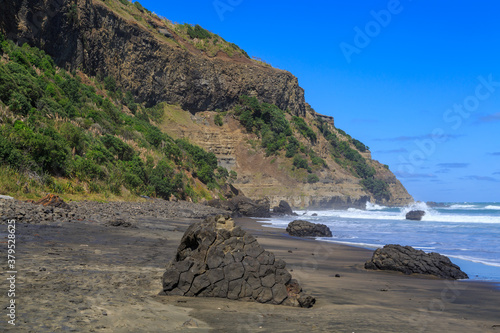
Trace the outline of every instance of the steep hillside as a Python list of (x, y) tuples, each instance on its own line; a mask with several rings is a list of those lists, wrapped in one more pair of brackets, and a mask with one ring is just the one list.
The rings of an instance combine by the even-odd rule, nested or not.
[(149, 109), (137, 104), (131, 94), (124, 94), (117, 88), (114, 79), (108, 77), (101, 83), (77, 71), (69, 73), (55, 66), (53, 60), (43, 52), (26, 44), (20, 47), (0, 35), (0, 194), (11, 194), (28, 197), (47, 191), (69, 195), (97, 195), (106, 198), (131, 194), (161, 197), (167, 199), (174, 197), (187, 200), (211, 199), (218, 196), (219, 188), (224, 186), (230, 172), (218, 166), (216, 156), (182, 139), (174, 140), (154, 125), (163, 118), (163, 109), (161, 104)]
[[(99, 81), (107, 78), (116, 81), (116, 90), (131, 92), (138, 103), (161, 111), (163, 118), (156, 123), (166, 133), (177, 138), (188, 137), (191, 142), (198, 144), (217, 156), (219, 164), (237, 173), (238, 177), (234, 182), (247, 195), (254, 198), (268, 196), (274, 204), (284, 198), (297, 207), (363, 207), (366, 201), (395, 205), (405, 204), (413, 200), (401, 184), (387, 168), (372, 159), (367, 147), (334, 126), (333, 118), (319, 115), (305, 103), (303, 90), (291, 73), (273, 68), (266, 64), (249, 58), (245, 51), (197, 25), (175, 24), (150, 12), (137, 3), (133, 4), (125, 0), (25, 0), (3, 4), (4, 11), (0, 15), (0, 30), (11, 39), (40, 47), (53, 57), (58, 65), (69, 70), (80, 70)], [(167, 101), (167, 106), (156, 106)]]

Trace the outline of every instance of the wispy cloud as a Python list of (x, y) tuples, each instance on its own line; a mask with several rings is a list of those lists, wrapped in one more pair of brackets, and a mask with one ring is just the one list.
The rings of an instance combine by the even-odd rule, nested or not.
[(398, 177), (408, 179), (428, 179), (437, 178), (437, 176), (433, 174), (416, 173), (412, 173), (396, 171), (396, 172), (393, 173)]
[(500, 171), (496, 172), (494, 172), (493, 175), (500, 175)]
[(408, 150), (404, 148), (398, 148), (400, 149), (386, 150), (379, 150), (374, 153), (388, 154), (403, 153), (409, 152), (408, 151)]
[(499, 156), (500, 156), (500, 152), (495, 152), (491, 153), (488, 153), (488, 155)]
[(500, 112), (499, 112), (485, 116), (479, 117), (479, 121), (482, 122), (491, 122), (500, 121)]
[(500, 180), (493, 177), (487, 176), (470, 175), (468, 176), (462, 177), (462, 179), (467, 180), (481, 181), (492, 182), (500, 182)]
[(400, 142), (428, 139), (438, 139), (441, 141), (449, 140), (451, 139), (455, 139), (463, 136), (465, 135), (453, 134), (445, 134), (447, 135), (437, 137), (436, 135), (432, 134), (424, 134), (426, 135), (412, 136), (402, 136), (391, 138), (378, 138), (373, 140), (376, 141), (402, 141)]
[(469, 166), (469, 163), (440, 163), (436, 166), (443, 168), (465, 168)]

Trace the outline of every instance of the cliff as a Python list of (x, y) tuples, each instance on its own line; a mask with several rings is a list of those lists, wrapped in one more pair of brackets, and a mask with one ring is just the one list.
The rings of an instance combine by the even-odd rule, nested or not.
[[(298, 115), (305, 114), (304, 93), (296, 78), (288, 72), (272, 68), (243, 57), (232, 59), (222, 52), (212, 57), (194, 47), (178, 35), (170, 23), (155, 16), (142, 14), (132, 3), (126, 6), (117, 1), (81, 0), (76, 1), (56, 0), (25, 0), (21, 1), (4, 1), (0, 27), (9, 38), (41, 48), (54, 58), (58, 65), (69, 70), (80, 69), (92, 76), (113, 76), (124, 91), (130, 91), (149, 106), (165, 101), (180, 104), (184, 109), (192, 112), (219, 109), (226, 110), (232, 107), (241, 95), (259, 96), (260, 100), (276, 105), (284, 110), (288, 109)], [(171, 38), (165, 36), (165, 29)]]
[[(334, 127), (334, 118), (318, 114), (305, 103), (303, 90), (291, 73), (273, 68), (266, 64), (249, 58), (236, 46), (206, 31), (208, 37), (189, 37), (189, 27), (174, 24), (126, 1), (110, 0), (37, 0), (9, 1), (1, 0), (0, 29), (10, 39), (39, 47), (53, 57), (58, 65), (69, 70), (77, 70), (98, 78), (113, 77), (122, 91), (130, 91), (139, 101), (150, 107), (164, 101), (170, 105), (164, 109), (163, 121), (158, 125), (167, 133), (175, 137), (187, 137), (193, 142), (216, 154), (221, 165), (238, 173), (235, 185), (252, 198), (268, 196), (273, 204), (284, 198), (296, 207), (325, 208), (364, 207), (366, 200), (391, 205), (403, 205), (414, 200), (389, 170), (371, 158), (369, 151), (359, 148), (351, 137)], [(289, 156), (285, 157), (284, 146), (270, 155), (262, 144), (262, 133), (242, 126), (241, 116), (233, 110), (241, 107), (241, 95), (253, 96), (261, 103), (267, 103), (283, 110), (292, 132), (286, 139), (295, 138), (301, 148), (295, 155), (307, 160), (308, 168), (297, 167)], [(294, 115), (302, 118), (306, 127), (313, 131), (317, 139), (311, 140), (300, 134), (299, 124), (293, 125)], [(376, 180), (385, 183), (384, 194), (380, 195), (369, 189), (369, 183)], [(360, 166), (373, 171), (366, 176), (359, 171)], [(222, 126), (214, 121), (217, 115), (222, 116)], [(315, 156), (323, 161), (319, 165), (312, 163)]]

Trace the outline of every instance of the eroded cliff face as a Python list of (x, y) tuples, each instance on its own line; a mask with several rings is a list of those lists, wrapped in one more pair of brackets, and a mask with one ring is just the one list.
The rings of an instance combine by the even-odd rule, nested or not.
[(41, 48), (54, 58), (59, 66), (69, 69), (81, 69), (89, 75), (113, 76), (124, 91), (130, 91), (149, 106), (165, 101), (179, 104), (186, 110), (193, 112), (219, 109), (226, 110), (231, 108), (241, 95), (258, 96), (260, 100), (276, 105), (284, 110), (289, 110), (298, 115), (305, 114), (304, 93), (297, 80), (291, 73), (262, 65), (245, 58), (231, 59), (224, 54), (211, 58), (187, 44), (173, 31), (169, 30), (173, 38), (168, 38), (157, 31), (167, 28), (162, 20), (151, 16), (146, 27), (137, 23), (133, 17), (127, 17), (126, 13), (115, 12), (106, 6), (106, 1), (92, 0), (31, 0), (3, 1), (0, 28), (9, 38)]
[[(230, 57), (221, 52), (212, 58), (187, 43), (161, 20), (152, 16), (146, 22), (110, 6), (110, 2), (120, 6), (116, 0), (1, 0), (0, 30), (11, 39), (37, 46), (52, 56), (60, 67), (82, 70), (89, 75), (113, 76), (123, 91), (131, 91), (139, 100), (149, 105), (165, 102), (178, 107), (166, 109), (162, 129), (174, 137), (188, 137), (191, 141), (216, 154), (221, 165), (239, 174), (234, 184), (248, 196), (255, 199), (269, 197), (273, 206), (284, 199), (297, 208), (323, 209), (356, 207), (364, 209), (366, 201), (377, 202), (361, 184), (360, 180), (337, 163), (332, 156), (328, 142), (322, 137), (312, 146), (303, 140), (317, 155), (325, 160), (326, 167), (317, 171), (319, 182), (309, 184), (301, 173), (293, 168), (291, 159), (281, 156), (266, 156), (255, 135), (247, 133), (233, 115), (226, 116), (222, 127), (214, 124), (215, 109), (232, 110), (241, 95), (255, 96), (262, 102), (270, 103), (289, 111), (288, 116), (299, 115), (311, 123), (320, 118), (334, 127), (334, 118), (317, 114), (304, 102), (304, 93), (296, 78), (288, 72), (272, 68), (243, 57)], [(377, 203), (392, 205), (405, 205), (413, 200), (393, 174), (379, 163), (372, 160), (369, 152), (363, 155), (377, 172), (377, 177), (388, 183), (391, 198)], [(162, 29), (167, 30), (169, 37), (158, 32)]]
[(381, 201), (376, 199), (360, 185), (360, 179), (336, 163), (330, 152), (328, 143), (323, 137), (319, 136), (318, 141), (312, 145), (302, 138), (302, 143), (313, 149), (317, 155), (325, 160), (327, 166), (316, 171), (320, 181), (311, 184), (304, 180), (308, 174), (303, 170), (297, 170), (293, 165), (292, 159), (286, 158), (283, 154), (266, 156), (265, 150), (260, 147), (258, 136), (246, 132), (232, 113), (224, 117), (223, 125), (219, 126), (214, 123), (216, 112), (200, 112), (194, 115), (182, 111), (179, 107), (167, 106), (165, 110), (165, 116), (160, 127), (165, 131), (177, 138), (187, 137), (193, 142), (216, 155), (220, 165), (237, 172), (238, 177), (233, 185), (242, 190), (245, 195), (253, 199), (268, 197), (272, 207), (278, 205), (281, 200), (286, 200), (293, 208), (322, 209), (346, 209), (352, 207), (364, 209), (367, 201), (384, 205), (403, 206), (414, 201), (411, 196), (393, 174), (380, 163), (371, 159), (370, 153), (363, 153), (369, 164), (375, 168), (378, 178), (384, 180), (389, 185), (390, 199)]

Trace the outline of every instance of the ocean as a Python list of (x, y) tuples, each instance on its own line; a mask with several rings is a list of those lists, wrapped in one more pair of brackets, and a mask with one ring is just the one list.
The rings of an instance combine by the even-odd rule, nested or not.
[[(441, 207), (430, 207), (420, 202), (404, 207), (386, 207), (372, 204), (367, 202), (365, 210), (356, 209), (340, 210), (296, 211), (300, 217), (289, 216), (273, 218), (269, 221), (273, 227), (286, 228), (288, 223), (296, 219), (302, 219), (315, 223), (321, 223), (327, 225), (331, 230), (334, 237), (318, 238), (318, 240), (345, 244), (370, 249), (374, 249), (390, 244), (408, 245), (426, 252), (436, 252), (447, 256), (474, 280), (500, 282), (500, 203), (446, 203)], [(421, 221), (411, 221), (405, 219), (406, 213), (416, 209), (426, 211), (425, 215)]]

